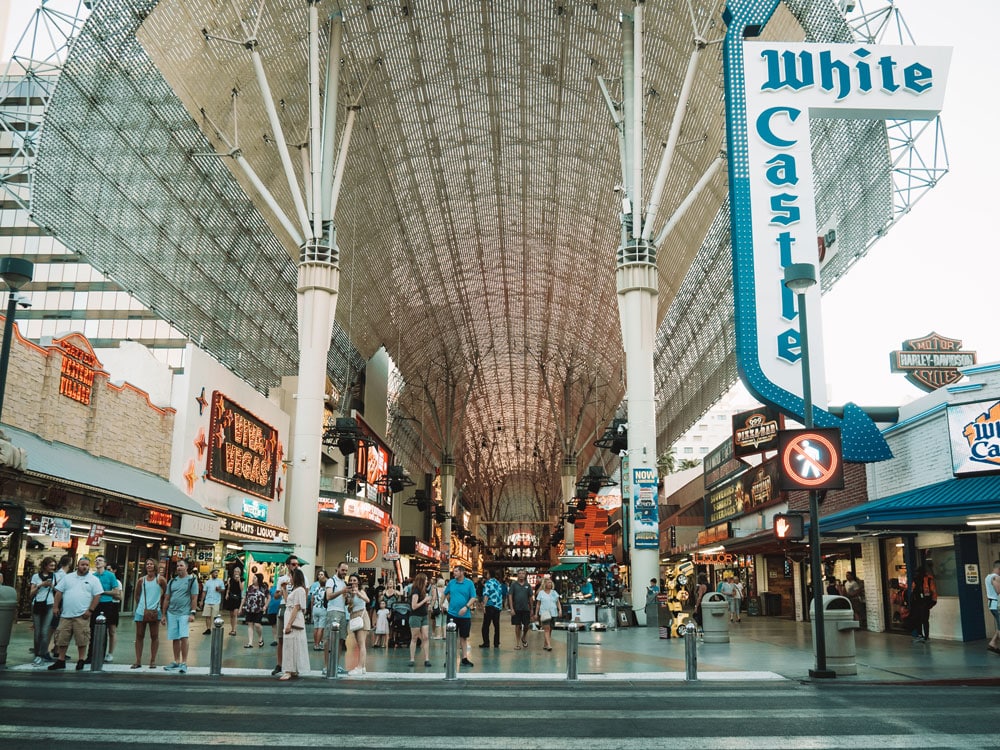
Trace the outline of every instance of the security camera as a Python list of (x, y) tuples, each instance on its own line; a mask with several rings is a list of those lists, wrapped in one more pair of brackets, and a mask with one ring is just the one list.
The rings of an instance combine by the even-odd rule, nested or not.
[(622, 459), (628, 456), (628, 450), (626, 449), (622, 449), (624, 450), (619, 451), (619, 455)]
[(25, 309), (31, 308), (32, 304), (29, 298), (19, 294), (16, 298), (17, 305)]
[(617, 432), (619, 435), (623, 434), (628, 430), (629, 426), (627, 422), (619, 424), (617, 428)]

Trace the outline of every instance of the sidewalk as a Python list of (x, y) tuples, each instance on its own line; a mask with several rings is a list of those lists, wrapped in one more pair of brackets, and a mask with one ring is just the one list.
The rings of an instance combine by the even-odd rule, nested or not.
[[(731, 625), (729, 644), (698, 644), (698, 670), (700, 679), (808, 679), (808, 671), (813, 665), (810, 625), (780, 618), (744, 617), (742, 623)], [(961, 643), (934, 640), (925, 644), (913, 644), (908, 636), (856, 631), (858, 675), (837, 677), (846, 681), (875, 682), (1000, 679), (1000, 657), (985, 649), (985, 642)], [(659, 640), (657, 628), (629, 628), (616, 631), (579, 633), (578, 672), (581, 679), (676, 680), (685, 676), (684, 641), (678, 638)], [(500, 649), (478, 649), (481, 619), (476, 617), (472, 629), (472, 669), (461, 668), (460, 678), (566, 679), (566, 631), (553, 631), (553, 652), (542, 651), (543, 637), (540, 632), (530, 632), (528, 649), (513, 650), (513, 630), (508, 623), (502, 626)], [(416, 667), (408, 667), (408, 649), (368, 649), (367, 678), (440, 679), (444, 676), (444, 641), (430, 642), (432, 667), (424, 668), (422, 654), (418, 649)], [(247, 628), (241, 625), (235, 638), (224, 628), (223, 672), (228, 674), (267, 675), (275, 664), (276, 647), (271, 647), (270, 627), (265, 627), (263, 648), (244, 649)], [(30, 621), (20, 621), (15, 627), (8, 653), (8, 669), (23, 671), (43, 670), (31, 664), (32, 631)], [(210, 657), (210, 636), (203, 636), (204, 620), (200, 616), (191, 628), (189, 663), (191, 674), (207, 674)], [(104, 665), (106, 671), (127, 671), (134, 658), (134, 622), (123, 619), (119, 629), (114, 663)], [(170, 644), (161, 637), (158, 661), (160, 668), (171, 661)], [(315, 677), (322, 667), (322, 652), (309, 652)], [(143, 656), (143, 669), (135, 672), (150, 673), (148, 635)], [(72, 643), (68, 653), (76, 655)]]

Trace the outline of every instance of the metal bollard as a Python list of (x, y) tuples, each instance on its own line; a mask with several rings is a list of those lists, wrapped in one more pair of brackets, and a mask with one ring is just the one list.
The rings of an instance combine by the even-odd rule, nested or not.
[(93, 629), (93, 642), (91, 656), (91, 672), (102, 672), (105, 659), (105, 655), (107, 642), (107, 631), (106, 618), (104, 614), (100, 612), (94, 620)]
[(684, 635), (685, 647), (686, 681), (697, 681), (697, 629), (694, 623), (689, 620), (686, 625)]
[(329, 626), (327, 634), (327, 642), (329, 646), (329, 655), (327, 663), (327, 668), (326, 679), (335, 681), (338, 677), (340, 652), (340, 641), (339, 637), (340, 623), (334, 620)]
[(568, 624), (567, 633), (567, 680), (578, 680), (578, 650), (579, 628), (578, 624), (574, 622)]
[(210, 669), (209, 676), (222, 676), (223, 630), (224, 621), (220, 616), (216, 616), (213, 621), (213, 628), (211, 636)]
[(449, 622), (446, 627), (446, 663), (445, 680), (457, 680), (457, 673), (456, 659), (458, 638), (457, 631), (457, 625), (453, 622)]

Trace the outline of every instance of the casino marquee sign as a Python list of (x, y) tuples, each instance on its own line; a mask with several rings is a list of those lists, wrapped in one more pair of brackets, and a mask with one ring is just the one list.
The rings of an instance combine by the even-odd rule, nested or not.
[(907, 381), (928, 392), (956, 383), (962, 376), (958, 369), (976, 364), (976, 352), (961, 351), (963, 341), (944, 337), (934, 332), (923, 337), (904, 341), (901, 350), (891, 351), (891, 371), (905, 374)]

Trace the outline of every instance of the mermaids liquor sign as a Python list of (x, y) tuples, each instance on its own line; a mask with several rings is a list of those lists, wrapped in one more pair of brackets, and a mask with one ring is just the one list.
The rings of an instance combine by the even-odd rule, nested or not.
[[(873, 119), (933, 119), (941, 110), (951, 54), (950, 48), (749, 41), (748, 37), (759, 36), (777, 8), (779, 0), (730, 0), (723, 18), (727, 25), (724, 50), (737, 362), (742, 381), (757, 398), (800, 420), (803, 414), (800, 318), (795, 295), (783, 285), (784, 268), (796, 263), (818, 264), (817, 227), (809, 124), (816, 118)], [(843, 427), (845, 458), (855, 461), (883, 460), (892, 454), (872, 422), (853, 404), (841, 421), (817, 401), (813, 419), (817, 427)], [(826, 392), (821, 342), (820, 284), (808, 290), (811, 392), (821, 399)]]
[(209, 450), (207, 464), (207, 475), (210, 480), (229, 486), (263, 499), (273, 500), (275, 491), (276, 469), (280, 464), (282, 450), (277, 430), (230, 400), (218, 390), (212, 393)]

